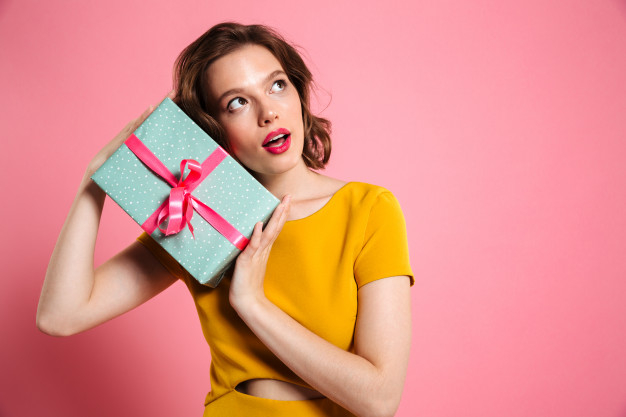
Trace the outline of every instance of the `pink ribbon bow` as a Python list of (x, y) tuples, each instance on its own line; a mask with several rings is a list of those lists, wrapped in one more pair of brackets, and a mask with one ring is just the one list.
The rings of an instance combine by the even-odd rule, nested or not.
[[(190, 222), (193, 215), (194, 210), (235, 246), (242, 251), (247, 245), (249, 240), (219, 214), (192, 195), (192, 191), (206, 178), (214, 168), (226, 158), (227, 154), (220, 146), (211, 153), (202, 164), (192, 159), (185, 159), (180, 162), (180, 180), (176, 178), (167, 168), (145, 145), (139, 138), (132, 134), (125, 142), (129, 149), (149, 168), (168, 183), (172, 188), (169, 197), (161, 205), (141, 226), (150, 235), (157, 227), (167, 236), (178, 233), (187, 226), (194, 237), (193, 228)], [(188, 165), (190, 171), (186, 178), (184, 174), (186, 165)], [(168, 218), (167, 229), (159, 227)]]

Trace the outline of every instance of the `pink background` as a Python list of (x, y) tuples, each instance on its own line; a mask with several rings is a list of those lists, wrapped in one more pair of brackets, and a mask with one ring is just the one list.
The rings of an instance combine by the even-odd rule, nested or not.
[[(218, 3), (197, 0), (84, 2), (70, 1), (0, 0), (0, 110), (2, 217), (0, 321), (0, 416), (199, 416), (208, 386), (209, 356), (191, 299), (181, 283), (129, 314), (80, 335), (62, 339), (42, 335), (35, 327), (36, 306), (49, 256), (88, 160), (131, 119), (169, 92), (172, 63), (180, 50), (212, 25), (225, 19), (270, 24), (305, 49), (321, 88), (317, 108), (334, 122), (334, 149), (328, 175), (384, 185), (396, 194), (405, 211), (416, 283), (413, 289), (413, 341), (409, 375), (398, 416), (515, 416), (626, 417), (626, 2), (578, 0), (392, 2), (321, 0), (314, 4), (280, 0), (268, 3), (239, 0)], [(141, 230), (110, 200), (105, 207), (96, 256), (98, 264), (131, 242)]]

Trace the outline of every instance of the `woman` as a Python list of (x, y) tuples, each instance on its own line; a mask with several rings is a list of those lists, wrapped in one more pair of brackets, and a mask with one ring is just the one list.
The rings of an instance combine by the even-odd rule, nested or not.
[(294, 416), (393, 415), (399, 404), (406, 372), (410, 346), (410, 286), (414, 282), (409, 264), (404, 220), (396, 200), (388, 190), (367, 184), (340, 181), (312, 171), (324, 167), (330, 155), (329, 123), (308, 111), (312, 77), (297, 51), (267, 27), (223, 23), (212, 28), (183, 51), (177, 61), (175, 102), (258, 179), (269, 191), (282, 200), (265, 228), (258, 222), (248, 245), (238, 258), (233, 269), (215, 290), (199, 284), (149, 236), (143, 233), (135, 242), (94, 271), (92, 258), (105, 194), (88, 178), (150, 113), (152, 107), (130, 124), (91, 160), (52, 256), (43, 287), (37, 317), (39, 329), (53, 335), (67, 335), (84, 331), (142, 304), (181, 278), (194, 298), (204, 332), (211, 349), (211, 390), (206, 399), (204, 416), (285, 415)]

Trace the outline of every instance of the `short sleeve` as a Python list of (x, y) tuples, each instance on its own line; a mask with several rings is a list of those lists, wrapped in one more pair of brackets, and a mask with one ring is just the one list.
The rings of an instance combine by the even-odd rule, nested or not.
[(184, 281), (188, 273), (170, 254), (149, 235), (144, 231), (136, 240), (146, 247), (168, 271), (175, 277)]
[(355, 260), (354, 273), (358, 288), (368, 283), (382, 278), (405, 275), (410, 277), (411, 287), (414, 283), (413, 273), (410, 264), (405, 220), (400, 206), (394, 195), (386, 190), (378, 195), (371, 208), (366, 227), (362, 247)]

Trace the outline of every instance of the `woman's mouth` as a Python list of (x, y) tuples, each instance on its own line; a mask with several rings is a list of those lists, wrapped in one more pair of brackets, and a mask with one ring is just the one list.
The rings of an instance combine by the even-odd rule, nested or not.
[(266, 137), (262, 145), (265, 150), (271, 153), (275, 154), (279, 154), (284, 152), (288, 150), (290, 146), (290, 142), (291, 136), (289, 130), (281, 128), (269, 133)]

